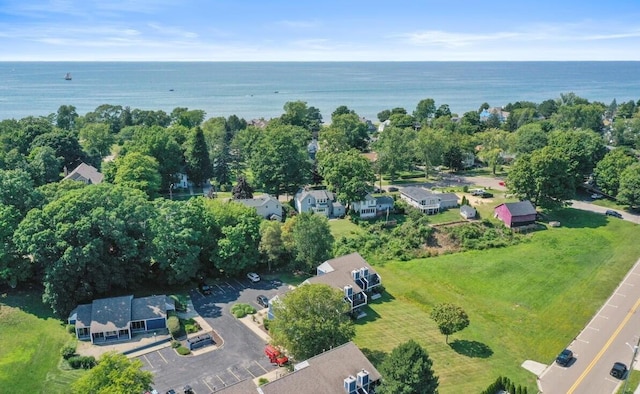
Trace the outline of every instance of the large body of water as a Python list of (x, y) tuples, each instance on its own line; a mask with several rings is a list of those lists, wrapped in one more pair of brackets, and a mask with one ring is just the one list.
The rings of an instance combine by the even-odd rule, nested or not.
[[(640, 62), (281, 62), (0, 62), (0, 119), (19, 118), (31, 115), (47, 115), (56, 111), (60, 105), (74, 105), (81, 116), (103, 104), (119, 105), (148, 110), (163, 110), (169, 113), (176, 107), (205, 110), (207, 117), (237, 115), (246, 119), (275, 117), (283, 114), (283, 105), (288, 101), (302, 100), (319, 109), (326, 121), (337, 106), (346, 105), (362, 116), (374, 120), (380, 110), (403, 107), (411, 113), (422, 98), (433, 98), (437, 105), (448, 104), (453, 112), (458, 114), (477, 109), (484, 101), (495, 107), (522, 100), (537, 102), (558, 98), (561, 93), (573, 92), (591, 101), (598, 101), (608, 104), (615, 98), (619, 103), (640, 98)], [(71, 81), (63, 80), (67, 71), (74, 77)]]

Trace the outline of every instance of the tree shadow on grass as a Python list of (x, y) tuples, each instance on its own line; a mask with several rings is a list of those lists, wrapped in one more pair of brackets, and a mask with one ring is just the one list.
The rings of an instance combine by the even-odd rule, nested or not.
[(448, 345), (459, 354), (464, 355), (468, 357), (475, 358), (488, 358), (494, 354), (491, 348), (485, 344), (476, 341), (462, 340), (455, 340)]
[(606, 216), (601, 213), (591, 212), (580, 210), (573, 208), (564, 208), (547, 212), (546, 215), (548, 221), (559, 221), (561, 226), (567, 228), (596, 228), (606, 226), (608, 221)]
[(366, 348), (362, 348), (361, 350), (362, 352), (366, 357), (374, 366), (378, 366), (383, 362), (387, 355), (385, 352), (378, 350)]

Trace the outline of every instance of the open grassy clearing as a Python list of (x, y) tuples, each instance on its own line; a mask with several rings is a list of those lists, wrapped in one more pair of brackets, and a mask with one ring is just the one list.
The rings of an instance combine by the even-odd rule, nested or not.
[[(528, 385), (531, 392), (535, 392), (535, 376), (519, 367), (524, 360), (530, 359), (545, 363), (552, 362), (558, 351), (565, 347), (580, 331), (615, 288), (640, 255), (640, 244), (636, 242), (638, 226), (618, 220), (609, 220), (601, 215), (569, 209), (551, 215), (562, 223), (562, 227), (540, 231), (530, 235), (530, 240), (508, 248), (473, 251), (405, 262), (391, 262), (376, 267), (389, 294), (371, 305), (368, 317), (357, 325), (356, 343), (376, 359), (400, 343), (413, 338), (425, 347), (434, 361), (434, 369), (441, 379), (440, 393), (480, 392), (500, 375), (507, 376), (519, 384)], [(467, 329), (450, 337), (450, 347), (429, 317), (432, 306), (441, 302), (450, 302), (460, 305), (470, 316), (471, 324)]]
[(352, 222), (347, 218), (342, 219), (335, 219), (329, 220), (329, 225), (331, 232), (335, 239), (338, 239), (342, 237), (350, 238), (355, 236), (363, 232), (363, 228)]
[(1, 296), (0, 302), (0, 387), (25, 393), (68, 393), (70, 384), (78, 378), (84, 371), (62, 369), (61, 362), (60, 350), (65, 343), (73, 338), (66, 330), (59, 320), (53, 317), (48, 307), (41, 303), (39, 291), (21, 291)]

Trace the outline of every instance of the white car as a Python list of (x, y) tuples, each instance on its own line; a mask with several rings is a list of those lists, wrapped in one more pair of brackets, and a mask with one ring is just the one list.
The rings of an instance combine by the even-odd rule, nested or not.
[(250, 271), (247, 275), (247, 277), (251, 282), (256, 283), (254, 282), (259, 282), (261, 278), (260, 277), (257, 273), (251, 272)]
[(603, 197), (602, 195), (595, 193), (591, 195), (591, 198), (594, 199), (599, 199)]

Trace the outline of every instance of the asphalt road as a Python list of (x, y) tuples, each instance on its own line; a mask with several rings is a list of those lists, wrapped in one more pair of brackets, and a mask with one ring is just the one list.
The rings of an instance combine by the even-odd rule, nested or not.
[(257, 377), (276, 369), (263, 353), (265, 342), (242, 323), (229, 314), (231, 306), (237, 302), (249, 303), (257, 308), (256, 297), (260, 293), (270, 297), (284, 292), (286, 288), (281, 282), (263, 281), (253, 284), (243, 279), (230, 279), (226, 281), (212, 283), (215, 289), (213, 294), (204, 296), (194, 289), (190, 294), (195, 309), (211, 326), (220, 336), (224, 342), (219, 349), (196, 356), (180, 356), (170, 347), (138, 357), (143, 363), (145, 369), (154, 372), (154, 386), (161, 394), (172, 388), (179, 393), (186, 384), (190, 384), (196, 393), (210, 393), (245, 379)]
[(633, 348), (638, 342), (640, 331), (640, 314), (638, 310), (640, 306), (640, 259), (607, 301), (589, 323), (568, 347), (574, 352), (575, 359), (566, 368), (553, 363), (540, 375), (538, 383), (540, 391), (546, 394), (566, 393), (571, 394), (605, 394), (613, 393), (622, 382), (608, 374), (614, 362), (622, 362), (629, 367), (633, 354)]

